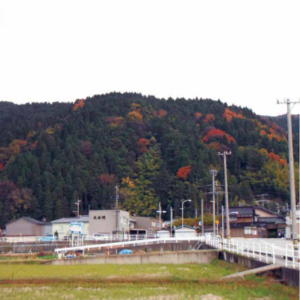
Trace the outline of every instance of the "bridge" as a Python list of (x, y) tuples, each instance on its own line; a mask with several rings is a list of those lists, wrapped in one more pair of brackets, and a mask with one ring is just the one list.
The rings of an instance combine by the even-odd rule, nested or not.
[(283, 239), (242, 238), (236, 238), (226, 239), (215, 236), (200, 236), (196, 237), (184, 237), (178, 238), (174, 237), (158, 238), (128, 241), (112, 242), (107, 243), (60, 248), (54, 249), (60, 259), (65, 255), (63, 254), (79, 251), (83, 253), (83, 255), (90, 250), (100, 250), (105, 249), (134, 247), (159, 244), (176, 243), (187, 241), (194, 241), (197, 246), (205, 245), (215, 249), (217, 249), (225, 253), (230, 253), (235, 254), (268, 264), (275, 264), (280, 266), (300, 270), (300, 244), (297, 250), (295, 250), (291, 241)]

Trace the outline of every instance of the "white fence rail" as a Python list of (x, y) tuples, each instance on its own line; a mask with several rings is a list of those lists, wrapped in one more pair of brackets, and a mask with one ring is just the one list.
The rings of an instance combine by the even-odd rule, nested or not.
[(204, 242), (214, 248), (226, 251), (255, 259), (266, 263), (275, 264), (281, 265), (289, 268), (300, 269), (300, 244), (296, 250), (292, 244), (286, 243), (284, 247), (281, 247), (273, 243), (269, 243), (262, 239), (224, 239), (217, 237), (211, 236), (201, 238)]

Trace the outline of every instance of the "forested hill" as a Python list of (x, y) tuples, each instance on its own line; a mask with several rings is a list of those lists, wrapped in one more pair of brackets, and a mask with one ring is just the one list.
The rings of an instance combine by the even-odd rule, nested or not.
[(172, 205), (175, 209), (175, 214), (179, 215), (181, 199), (192, 199), (194, 204), (186, 208), (186, 214), (193, 215), (201, 197), (206, 198), (206, 207), (210, 206), (211, 175), (209, 169), (218, 169), (217, 180), (220, 200), (223, 181), (223, 160), (217, 153), (230, 148), (232, 154), (228, 159), (230, 200), (232, 204), (243, 203), (251, 203), (259, 194), (268, 194), (269, 198), (284, 203), (288, 198), (287, 144), (285, 131), (280, 127), (266, 118), (255, 115), (251, 110), (234, 106), (228, 106), (220, 101), (174, 99), (162, 100), (137, 94), (113, 93), (75, 101), (71, 104), (64, 103), (15, 105), (7, 102), (0, 102), (0, 126), (1, 130), (0, 151), (0, 222), (2, 226), (9, 220), (25, 214), (37, 218), (45, 217), (49, 220), (73, 214), (75, 200), (82, 200), (81, 212), (86, 213), (88, 209), (111, 208), (115, 206), (115, 185), (119, 186), (120, 206), (140, 215), (154, 215), (160, 200), (164, 210)]

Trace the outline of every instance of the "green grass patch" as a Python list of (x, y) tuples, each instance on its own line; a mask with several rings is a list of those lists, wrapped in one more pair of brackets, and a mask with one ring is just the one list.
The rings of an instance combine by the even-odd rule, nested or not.
[(196, 264), (168, 265), (160, 264), (138, 265), (108, 265), (104, 264), (92, 265), (56, 265), (34, 264), (0, 264), (0, 299), (20, 299), (24, 300), (31, 299), (134, 299), (162, 300), (199, 299), (201, 295), (211, 294), (219, 296), (225, 299), (245, 300), (264, 298), (264, 300), (284, 300), (297, 299), (297, 289), (285, 286), (265, 277), (252, 276), (244, 280), (230, 282), (221, 280), (222, 277), (243, 270), (239, 265), (217, 260), (210, 264)]

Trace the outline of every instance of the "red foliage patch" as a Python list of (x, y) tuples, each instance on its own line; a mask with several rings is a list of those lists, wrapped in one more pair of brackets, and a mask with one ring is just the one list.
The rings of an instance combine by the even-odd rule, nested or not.
[(0, 162), (0, 170), (4, 169), (5, 166), (4, 163)]
[(272, 159), (273, 160), (277, 161), (278, 162), (282, 165), (287, 165), (287, 160), (286, 160), (282, 158), (278, 155), (272, 152), (270, 152), (269, 154), (268, 152), (268, 157)]
[(205, 117), (204, 122), (207, 123), (215, 120), (215, 115), (213, 114), (207, 114)]
[(138, 150), (143, 153), (147, 152), (148, 150), (148, 145), (150, 144), (150, 140), (145, 138), (140, 138), (137, 143), (138, 145)]
[(161, 109), (157, 111), (156, 114), (157, 116), (161, 118), (165, 117), (168, 113), (166, 110), (162, 109)]
[(230, 120), (231, 122), (233, 118), (244, 119), (245, 117), (241, 114), (235, 112), (227, 108), (226, 108), (223, 114), (223, 116), (226, 120), (230, 122)]
[(101, 174), (99, 177), (101, 183), (104, 184), (111, 184), (115, 182), (116, 180), (116, 176), (114, 174), (110, 174), (104, 173), (106, 174)]
[(74, 105), (73, 104), (72, 110), (75, 111), (85, 106), (85, 100), (83, 99), (79, 99), (81, 100), (77, 100)]
[(195, 111), (194, 116), (197, 120), (201, 118), (203, 114), (200, 112), (196, 112)]
[(226, 138), (227, 142), (231, 143), (235, 143), (236, 141), (233, 137), (224, 131), (219, 129), (214, 128), (210, 130), (209, 130), (207, 134), (206, 134), (202, 140), (202, 141), (206, 143), (213, 138)]
[(192, 169), (192, 167), (190, 166), (183, 166), (185, 167), (181, 167), (177, 172), (177, 177), (182, 179), (186, 180), (190, 173)]

